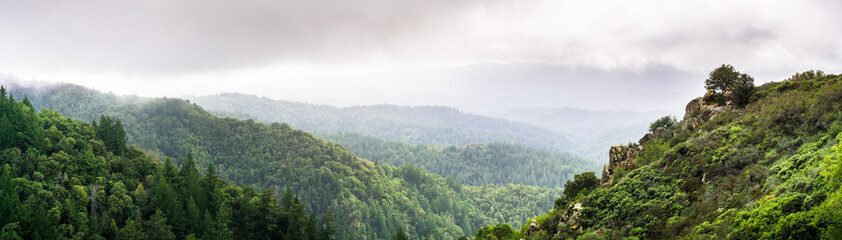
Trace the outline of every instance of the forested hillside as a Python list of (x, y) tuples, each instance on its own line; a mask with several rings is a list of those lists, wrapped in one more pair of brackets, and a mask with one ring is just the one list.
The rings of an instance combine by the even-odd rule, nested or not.
[(358, 239), (382, 239), (402, 228), (414, 236), (447, 239), (473, 234), (479, 227), (496, 222), (518, 224), (552, 206), (552, 200), (561, 194), (561, 190), (519, 185), (493, 186), (463, 186), (456, 181), (431, 174), (412, 166), (395, 167), (387, 165), (379, 165), (358, 158), (340, 146), (315, 137), (305, 132), (292, 129), (286, 124), (266, 124), (213, 116), (198, 106), (179, 99), (141, 99), (130, 97), (119, 97), (71, 85), (57, 85), (26, 92), (27, 88), (15, 88), (16, 95), (31, 96), (33, 106), (54, 109), (64, 114), (97, 121), (99, 114), (106, 114), (122, 120), (130, 144), (135, 144), (151, 154), (158, 153), (174, 158), (177, 164), (191, 153), (200, 167), (213, 162), (220, 177), (238, 185), (270, 190), (277, 195), (288, 187), (304, 202), (308, 203), (305, 210), (321, 216), (330, 211), (335, 212), (340, 238), (354, 236)]
[(200, 96), (189, 97), (190, 100), (218, 115), (241, 118), (250, 118), (267, 123), (276, 122), (285, 122), (294, 128), (304, 130), (319, 135), (343, 132), (350, 132), (392, 141), (420, 144), (445, 145), (463, 145), (479, 143), (504, 142), (517, 143), (538, 148), (556, 151), (571, 151), (569, 139), (560, 134), (527, 124), (465, 113), (454, 108), (434, 106), (405, 107), (390, 105), (358, 106), (343, 108), (283, 101), (249, 95), (231, 93), (211, 96)]
[(98, 124), (78, 122), (49, 110), (37, 114), (28, 99), (18, 102), (0, 86), (0, 230), (1, 239), (195, 239), (331, 239), (337, 228), (333, 213), (327, 212), (319, 221), (314, 214), (305, 214), (304, 205), (288, 189), (279, 202), (271, 191), (231, 185), (218, 178), (214, 168), (210, 165), (202, 177), (189, 154), (179, 168), (167, 157), (164, 163), (145, 154), (136, 148), (125, 145), (124, 133), (119, 121), (103, 116)]
[(387, 141), (352, 133), (325, 134), (326, 139), (338, 143), (352, 151), (358, 156), (374, 162), (396, 166), (411, 164), (417, 167), (442, 176), (451, 177), (463, 184), (475, 186), (481, 186), (489, 184), (501, 185), (510, 184), (519, 184), (548, 187), (560, 187), (575, 174), (584, 171), (596, 169), (597, 165), (590, 162), (568, 154), (558, 153), (527, 147), (523, 145), (503, 143), (475, 144), (463, 146), (449, 146), (421, 145)]
[(676, 124), (652, 124), (664, 127), (655, 131), (652, 138), (637, 145), (612, 147), (612, 159), (603, 172), (602, 182), (594, 182), (592, 178), (578, 178), (570, 184), (581, 191), (571, 192), (556, 201), (556, 209), (515, 230), (504, 224), (489, 226), (479, 231), (477, 239), (650, 239), (842, 239), (842, 215), (839, 210), (842, 205), (842, 98), (842, 76), (812, 71), (797, 74), (782, 82), (771, 82), (755, 88), (749, 75), (737, 72), (730, 66), (724, 65), (714, 71), (706, 82), (708, 93), (688, 103), (684, 120)]

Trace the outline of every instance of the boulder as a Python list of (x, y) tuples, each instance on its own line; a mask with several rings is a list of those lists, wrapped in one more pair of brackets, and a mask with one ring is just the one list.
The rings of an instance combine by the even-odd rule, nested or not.
[(685, 110), (685, 114), (683, 118), (683, 119), (687, 119), (692, 116), (693, 113), (699, 111), (701, 105), (702, 99), (701, 97), (697, 97), (697, 98), (692, 100), (686, 105)]
[[(725, 111), (734, 110), (734, 105), (732, 99), (732, 92), (727, 90), (724, 94), (726, 100), (725, 105), (720, 106), (716, 100), (716, 94), (712, 91), (708, 91), (704, 96), (691, 100), (685, 107), (684, 123), (681, 129), (690, 130), (698, 130), (700, 126), (720, 113)], [(657, 133), (655, 137), (659, 137)]]
[(640, 146), (644, 145), (654, 139), (655, 137), (653, 133), (646, 133), (638, 142)]
[(703, 95), (701, 104), (706, 105), (717, 105), (716, 95), (714, 91), (710, 90), (704, 95)]
[(524, 231), (523, 235), (526, 237), (528, 237), (541, 230), (540, 224), (534, 219), (533, 219), (529, 225), (526, 231)]
[(665, 128), (661, 127), (657, 127), (653, 133), (655, 138), (661, 138), (668, 137), (668, 132)]
[(581, 224), (580, 220), (583, 216), (582, 211), (583, 207), (581, 203), (576, 202), (569, 205), (562, 214), (557, 227), (557, 231), (556, 236), (569, 236), (571, 233), (580, 234), (582, 233), (585, 227)]
[(637, 149), (631, 148), (625, 145), (616, 145), (612, 146), (609, 152), (609, 164), (605, 165), (603, 169), (600, 187), (606, 187), (610, 186), (611, 182), (613, 181), (614, 173), (617, 168), (624, 168), (627, 172), (637, 168), (636, 159), (639, 153), (638, 153)]

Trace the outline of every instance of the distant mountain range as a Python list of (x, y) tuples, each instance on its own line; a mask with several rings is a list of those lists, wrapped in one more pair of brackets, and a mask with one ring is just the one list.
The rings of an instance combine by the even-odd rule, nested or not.
[(549, 130), (528, 124), (467, 113), (451, 107), (431, 106), (406, 107), (393, 105), (376, 105), (370, 106), (338, 107), (291, 102), (243, 94), (228, 93), (210, 96), (196, 96), (186, 97), (193, 102), (218, 115), (241, 118), (250, 118), (268, 123), (275, 122), (284, 122), (295, 128), (311, 132), (317, 135), (342, 132), (351, 132), (391, 141), (399, 141), (417, 144), (448, 145), (462, 145), (478, 143), (503, 142), (516, 143), (542, 149), (558, 151), (570, 151), (570, 140), (565, 136)]
[(522, 108), (506, 111), (501, 111), (490, 114), (493, 116), (530, 124), (552, 130), (570, 139), (576, 139), (572, 143), (572, 152), (588, 159), (607, 159), (609, 147), (613, 145), (624, 144), (630, 142), (637, 142), (648, 130), (648, 125), (659, 117), (669, 115), (681, 117), (678, 112), (664, 111), (625, 111), (603, 110), (591, 110), (572, 108), (557, 108), (553, 109), (531, 108)]

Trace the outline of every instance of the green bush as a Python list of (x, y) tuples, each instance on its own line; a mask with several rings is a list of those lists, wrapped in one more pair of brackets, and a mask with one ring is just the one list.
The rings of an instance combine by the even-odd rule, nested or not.
[(668, 141), (664, 139), (656, 139), (655, 141), (650, 143), (646, 145), (643, 152), (637, 159), (638, 165), (643, 166), (648, 165), (653, 162), (660, 159), (670, 148), (670, 145)]
[(649, 126), (649, 130), (650, 132), (654, 132), (657, 128), (662, 127), (665, 129), (671, 129), (677, 122), (676, 118), (673, 116), (663, 116), (650, 124)]

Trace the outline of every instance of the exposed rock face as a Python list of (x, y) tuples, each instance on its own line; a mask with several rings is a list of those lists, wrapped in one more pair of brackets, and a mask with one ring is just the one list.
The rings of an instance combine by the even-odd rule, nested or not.
[(654, 140), (655, 136), (653, 133), (646, 133), (638, 142), (640, 146), (644, 145), (649, 142), (653, 140)]
[(526, 231), (523, 233), (525, 237), (528, 237), (541, 230), (540, 224), (535, 220), (533, 219), (529, 225)]
[(583, 208), (581, 203), (577, 202), (569, 205), (566, 210), (562, 213), (561, 218), (557, 227), (558, 233), (556, 233), (557, 237), (560, 234), (575, 232), (576, 233), (582, 233), (585, 227), (580, 224), (580, 219), (583, 217), (581, 212)]
[(685, 106), (684, 124), (681, 129), (690, 130), (697, 130), (705, 122), (715, 117), (719, 113), (729, 110), (733, 110), (734, 106), (732, 100), (732, 95), (730, 91), (724, 93), (725, 101), (725, 105), (721, 106), (717, 102), (714, 91), (708, 91), (704, 96), (692, 100)]
[(668, 137), (668, 130), (662, 127), (658, 127), (653, 133), (656, 138), (659, 138)]
[(622, 168), (627, 171), (630, 171), (637, 168), (636, 159), (638, 155), (638, 150), (629, 147), (625, 145), (616, 145), (612, 146), (609, 152), (609, 164), (604, 165), (604, 168), (602, 172), (602, 176), (601, 180), (600, 187), (608, 187), (613, 180), (614, 174), (617, 168)]

